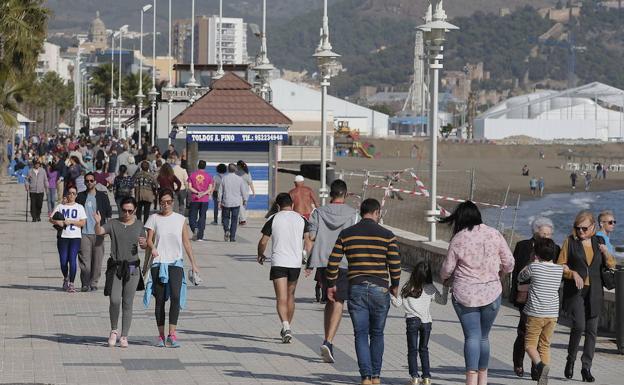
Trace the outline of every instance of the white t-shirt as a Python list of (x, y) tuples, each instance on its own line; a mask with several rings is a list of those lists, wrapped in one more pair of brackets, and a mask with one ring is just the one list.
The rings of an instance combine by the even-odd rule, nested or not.
[[(81, 204), (75, 203), (73, 205), (61, 204), (54, 209), (53, 213), (58, 212), (62, 213), (65, 219), (78, 221), (79, 220), (87, 219), (85, 208)], [(65, 227), (61, 234), (61, 238), (81, 238), (82, 236), (81, 228), (73, 225), (70, 225)]]
[(152, 261), (155, 263), (172, 263), (183, 258), (183, 251), (182, 232), (185, 225), (186, 218), (182, 215), (174, 212), (168, 216), (163, 216), (157, 213), (150, 216), (146, 222), (145, 227), (155, 232), (155, 246), (159, 255)]
[(272, 266), (291, 268), (301, 268), (303, 253), (303, 234), (309, 232), (309, 224), (301, 215), (294, 211), (281, 211), (270, 217), (262, 229), (262, 234), (272, 237), (271, 262)]

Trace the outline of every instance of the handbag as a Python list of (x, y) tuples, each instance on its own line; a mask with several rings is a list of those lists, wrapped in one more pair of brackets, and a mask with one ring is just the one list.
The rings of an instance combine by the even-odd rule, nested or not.
[(518, 284), (517, 287), (516, 299), (516, 303), (520, 304), (524, 304), (528, 301), (529, 284)]
[(615, 289), (616, 284), (615, 277), (615, 270), (613, 269), (608, 268), (607, 266), (603, 266), (601, 270), (601, 274), (602, 284), (605, 289), (610, 290)]

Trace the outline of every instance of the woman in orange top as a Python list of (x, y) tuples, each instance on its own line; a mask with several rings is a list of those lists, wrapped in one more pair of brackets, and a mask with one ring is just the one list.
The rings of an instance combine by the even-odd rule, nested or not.
[(614, 258), (608, 251), (603, 239), (595, 235), (596, 229), (596, 222), (592, 213), (588, 211), (580, 211), (575, 218), (573, 232), (563, 243), (557, 263), (568, 267), (569, 271), (564, 272), (563, 301), (563, 311), (573, 322), (569, 339), (567, 361), (564, 372), (566, 378), (572, 379), (574, 370), (574, 365), (579, 348), (581, 336), (585, 333), (585, 340), (581, 359), (582, 365), (581, 375), (584, 382), (594, 382), (595, 380), (591, 373), (591, 368), (597, 335), (598, 321), (604, 298), (601, 273), (603, 267), (614, 268), (616, 264)]

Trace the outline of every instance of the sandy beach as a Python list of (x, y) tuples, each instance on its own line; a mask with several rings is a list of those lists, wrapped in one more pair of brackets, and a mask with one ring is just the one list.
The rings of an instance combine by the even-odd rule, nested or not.
[[(471, 169), (475, 170), (473, 201), (502, 205), (506, 190), (509, 185), (508, 205), (515, 206), (519, 195), (521, 201), (537, 198), (530, 194), (529, 183), (531, 176), (545, 179), (545, 194), (572, 191), (570, 185), (570, 171), (560, 168), (566, 165), (568, 155), (581, 154), (588, 156), (583, 159), (577, 157), (571, 160), (586, 163), (593, 161), (608, 164), (624, 163), (616, 158), (624, 156), (624, 144), (610, 143), (599, 145), (524, 145), (478, 144), (456, 143), (440, 141), (438, 147), (438, 195), (462, 199), (469, 199), (471, 188)], [(429, 189), (429, 152), (430, 142), (426, 140), (390, 140), (368, 139), (382, 155), (375, 159), (352, 157), (336, 158), (336, 175), (343, 169), (351, 192), (363, 196), (363, 177), (348, 176), (349, 172), (362, 173), (368, 170), (372, 175), (385, 176), (388, 170), (412, 169)], [(424, 219), (424, 211), (428, 209), (428, 198), (401, 194), (403, 200), (387, 198), (384, 207), (384, 223), (420, 234), (427, 234), (428, 226)], [(594, 192), (624, 189), (624, 172), (607, 172), (607, 180), (593, 178), (590, 190)], [(403, 173), (401, 182), (395, 184), (395, 188), (415, 191), (415, 183), (409, 173)], [(286, 191), (292, 187), (292, 175), (280, 173), (277, 180), (280, 191)], [(366, 197), (372, 197), (382, 200), (384, 190), (379, 188), (368, 188), (365, 193)], [(440, 200), (439, 205), (451, 211), (456, 202)], [(381, 178), (371, 178), (369, 184), (388, 184)], [(584, 191), (584, 179), (579, 175), (577, 191)], [(416, 158), (409, 157), (414, 143), (419, 148)], [(521, 170), (525, 164), (529, 167), (530, 176), (521, 176)], [(307, 180), (307, 184), (317, 190), (319, 182)], [(448, 232), (442, 227), (440, 238), (448, 238)], [(357, 205), (357, 198), (351, 198), (352, 203)], [(540, 151), (544, 153), (544, 159), (540, 159)]]

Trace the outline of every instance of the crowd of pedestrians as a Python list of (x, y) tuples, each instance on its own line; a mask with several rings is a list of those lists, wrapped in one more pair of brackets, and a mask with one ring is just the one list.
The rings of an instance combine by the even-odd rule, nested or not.
[[(262, 228), (257, 248), (257, 263), (262, 264), (270, 258), (269, 278), (273, 286), (282, 343), (294, 342), (295, 295), (302, 267), (306, 278), (314, 274), (318, 289), (317, 300), (325, 302), (322, 346), (318, 350), (324, 362), (335, 363), (334, 342), (346, 304), (353, 327), (355, 348), (362, 385), (381, 384), (384, 348), (384, 330), (391, 304), (404, 312), (409, 378), (408, 384), (431, 384), (437, 363), (430, 361), (429, 344), (434, 318), (431, 303), (445, 305), (450, 300), (464, 335), (465, 384), (487, 385), (490, 356), (489, 334), (502, 304), (502, 276), (511, 272), (511, 301), (520, 311), (512, 358), (515, 375), (523, 378), (525, 351), (531, 360), (531, 379), (547, 385), (551, 362), (550, 344), (560, 313), (572, 322), (564, 371), (565, 378), (573, 378), (581, 337), (585, 336), (580, 373), (583, 381), (595, 382), (591, 371), (599, 318), (603, 301), (603, 271), (615, 268), (614, 250), (609, 238), (616, 225), (614, 213), (605, 210), (596, 217), (586, 210), (576, 216), (571, 233), (559, 248), (552, 239), (554, 225), (547, 217), (534, 219), (531, 238), (517, 243), (513, 254), (499, 231), (484, 224), (478, 207), (470, 201), (459, 204), (451, 215), (440, 221), (452, 227), (452, 237), (438, 277), (425, 259), (413, 266), (406, 282), (400, 288), (401, 258), (396, 236), (379, 224), (381, 207), (376, 199), (367, 199), (360, 203), (359, 211), (346, 204), (347, 184), (339, 179), (330, 184), (330, 202), (322, 207), (313, 190), (306, 186), (303, 176), (297, 175), (291, 191), (278, 194)], [(186, 305), (187, 285), (200, 283), (199, 272), (191, 241), (203, 242), (209, 204), (214, 203), (213, 225), (222, 224), (225, 242), (236, 242), (237, 227), (247, 223), (246, 205), (256, 195), (251, 174), (245, 161), (218, 164), (212, 171), (202, 159), (189, 173), (186, 157), (170, 145), (162, 156), (158, 148), (107, 138), (90, 139), (44, 135), (14, 150), (13, 171), (20, 163), (29, 168), (26, 182), (32, 222), (40, 221), (43, 202), (47, 195), (49, 220), (57, 232), (57, 246), (65, 291), (76, 292), (75, 279), (80, 266), (81, 292), (99, 291), (106, 235), (111, 238), (110, 258), (106, 261), (104, 292), (109, 298), (110, 330), (108, 345), (128, 347), (133, 297), (142, 289), (146, 308), (154, 296), (154, 314), (158, 333), (157, 346), (177, 348), (181, 345), (176, 333), (180, 312)], [(533, 178), (530, 185), (535, 194), (543, 192), (543, 182)], [(139, 254), (141, 248), (147, 250), (142, 268)], [(184, 272), (184, 255), (190, 264), (189, 275)], [(112, 196), (119, 215), (113, 219)]]

